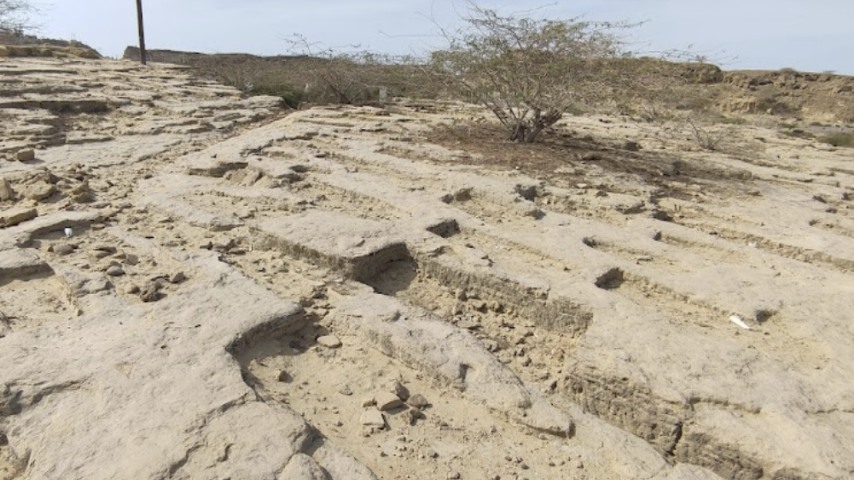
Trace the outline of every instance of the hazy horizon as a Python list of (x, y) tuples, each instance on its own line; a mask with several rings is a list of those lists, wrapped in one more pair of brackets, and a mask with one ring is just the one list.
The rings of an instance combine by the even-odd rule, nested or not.
[[(535, 17), (568, 18), (581, 16), (590, 20), (646, 22), (626, 33), (635, 50), (651, 53), (673, 49), (686, 50), (705, 56), (727, 69), (769, 69), (792, 68), (804, 71), (833, 71), (854, 76), (854, 57), (849, 50), (854, 43), (854, 29), (849, 26), (854, 14), (854, 2), (840, 0), (806, 3), (800, 0), (755, 0), (751, 3), (723, 0), (713, 3), (684, 0), (581, 0), (570, 2), (514, 1), (483, 1), (478, 4), (507, 13), (525, 13)], [(391, 54), (421, 54), (444, 45), (437, 25), (454, 27), (466, 10), (466, 1), (436, 0), (348, 2), (344, 0), (328, 0), (322, 3), (290, 5), (274, 0), (245, 0), (237, 3), (224, 0), (188, 0), (178, 3), (165, 0), (144, 0), (147, 48), (220, 53), (289, 54), (287, 39), (298, 33), (325, 47), (346, 49), (356, 44), (362, 49)], [(125, 47), (137, 44), (135, 1), (106, 0), (54, 0), (37, 4), (42, 11), (33, 18), (42, 36), (80, 40), (107, 56), (120, 57)]]

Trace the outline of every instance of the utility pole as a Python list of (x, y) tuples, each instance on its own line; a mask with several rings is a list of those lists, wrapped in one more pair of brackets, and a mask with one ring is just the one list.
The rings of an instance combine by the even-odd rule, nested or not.
[(142, 4), (142, 0), (136, 0), (138, 25), (139, 39), (140, 56), (140, 60), (143, 65), (147, 65), (147, 56), (145, 44), (144, 29), (143, 13)]

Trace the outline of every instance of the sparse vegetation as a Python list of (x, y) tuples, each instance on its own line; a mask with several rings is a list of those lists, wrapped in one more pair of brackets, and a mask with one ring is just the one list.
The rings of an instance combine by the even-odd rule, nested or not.
[[(461, 100), (482, 105), (492, 112), (504, 129), (504, 137), (518, 143), (536, 142), (565, 115), (616, 112), (635, 119), (658, 124), (662, 129), (662, 139), (694, 142), (703, 149), (719, 150), (734, 128), (749, 121), (738, 114), (785, 115), (781, 135), (814, 139), (813, 129), (798, 129), (806, 102), (818, 101), (821, 109), (844, 120), (851, 118), (851, 102), (843, 101), (852, 86), (840, 80), (833, 97), (825, 95), (800, 96), (809, 89), (788, 90), (786, 84), (779, 84), (780, 74), (795, 72), (785, 68), (775, 72), (723, 72), (717, 66), (697, 61), (696, 56), (675, 56), (667, 51), (660, 57), (640, 57), (627, 54), (617, 33), (631, 25), (620, 23), (598, 23), (579, 20), (539, 20), (517, 16), (504, 16), (471, 3), (471, 12), (462, 30), (447, 32), (448, 48), (430, 54), (427, 59), (387, 56), (364, 51), (343, 52), (317, 46), (298, 36), (290, 44), (292, 55), (260, 58), (250, 55), (209, 55), (173, 53), (171, 58), (155, 60), (194, 65), (201, 73), (253, 95), (277, 95), (294, 109), (306, 104), (370, 104), (378, 101), (382, 90), (390, 97)], [(800, 82), (816, 81), (808, 74), (801, 74)]]
[(318, 50), (302, 36), (297, 35), (290, 42), (290, 49), (305, 59), (304, 66), (305, 72), (309, 78), (304, 87), (305, 95), (323, 102), (329, 102), (341, 104), (364, 104), (378, 101), (382, 90), (393, 90), (399, 94), (415, 85), (416, 77), (422, 77), (416, 66), (418, 62), (413, 57), (379, 54), (362, 50), (350, 52), (341, 52), (328, 48)]
[(471, 4), (465, 27), (458, 31), (446, 33), (450, 47), (433, 53), (431, 59), (432, 72), (453, 92), (468, 100), (482, 105), (494, 113), (514, 142), (533, 143), (543, 131), (556, 123), (570, 107), (592, 103), (608, 92), (608, 82), (618, 82), (624, 77), (618, 68), (625, 63), (610, 61), (624, 55), (621, 43), (613, 31), (627, 26), (622, 24), (586, 22), (578, 19), (560, 20), (543, 20), (501, 15), (494, 11)]
[[(438, 94), (435, 87), (424, 81), (423, 70), (404, 59), (365, 54), (334, 54), (335, 58), (316, 57), (303, 54), (263, 57), (245, 54), (203, 54), (154, 50), (149, 50), (149, 60), (156, 62), (176, 63), (190, 66), (203, 75), (237, 88), (250, 95), (272, 95), (282, 97), (292, 108), (298, 108), (302, 103), (316, 104), (344, 103), (357, 104), (374, 102), (378, 99), (380, 87), (386, 87), (390, 96), (410, 96), (424, 98), (435, 98)], [(138, 51), (130, 46), (125, 53), (125, 58), (138, 57)]]
[(686, 123), (690, 129), (691, 136), (697, 145), (706, 150), (715, 151), (720, 149), (724, 140), (734, 133), (732, 128), (720, 128), (708, 122), (693, 118), (687, 118)]
[(742, 117), (732, 117), (722, 116), (719, 122), (725, 125), (743, 125), (747, 124), (747, 120)]
[(854, 134), (850, 133), (838, 133), (834, 134), (825, 136), (819, 138), (819, 141), (823, 143), (829, 144), (836, 147), (841, 147), (854, 148)]
[(812, 140), (816, 138), (815, 134), (801, 128), (790, 127), (792, 128), (787, 128), (782, 131), (781, 134), (787, 137), (804, 139), (808, 140)]

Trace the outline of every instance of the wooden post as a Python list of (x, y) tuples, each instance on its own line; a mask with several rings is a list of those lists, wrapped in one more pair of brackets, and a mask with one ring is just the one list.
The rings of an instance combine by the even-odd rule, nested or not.
[(142, 4), (142, 0), (136, 0), (137, 12), (138, 26), (139, 38), (140, 56), (140, 60), (143, 65), (147, 65), (147, 54), (145, 45), (144, 28), (143, 13)]

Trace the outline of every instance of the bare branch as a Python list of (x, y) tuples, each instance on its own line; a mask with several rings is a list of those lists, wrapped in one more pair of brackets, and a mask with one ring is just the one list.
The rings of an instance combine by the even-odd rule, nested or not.
[(31, 3), (25, 0), (0, 0), (0, 31), (4, 31), (16, 33), (21, 33), (34, 27), (29, 21), (29, 17), (35, 10)]

